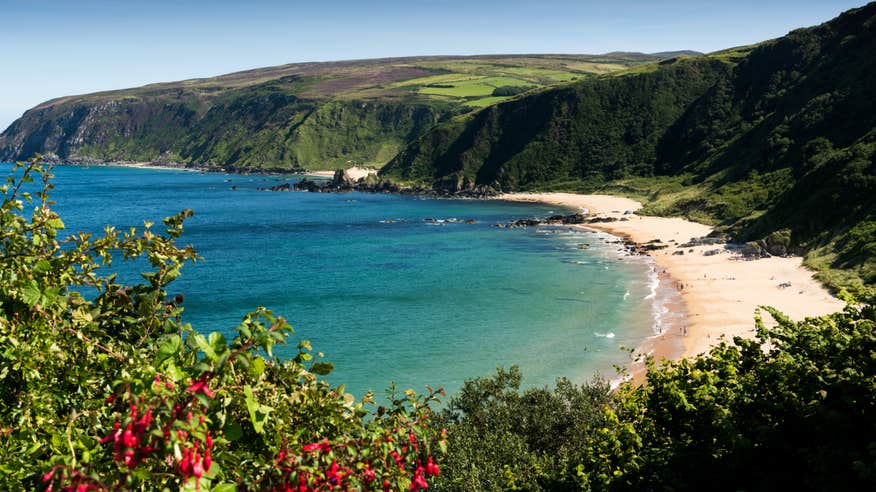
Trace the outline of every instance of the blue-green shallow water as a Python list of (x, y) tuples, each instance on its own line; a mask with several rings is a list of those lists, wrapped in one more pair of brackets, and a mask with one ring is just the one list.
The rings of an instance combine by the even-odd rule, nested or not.
[[(612, 378), (614, 364), (627, 360), (619, 346), (633, 347), (650, 334), (652, 321), (648, 264), (640, 259), (618, 259), (616, 245), (601, 240), (607, 236), (556, 228), (500, 229), (494, 223), (560, 211), (548, 206), (487, 201), (426, 199), (406, 196), (362, 194), (321, 194), (259, 191), (255, 188), (289, 181), (285, 178), (107, 167), (56, 167), (56, 208), (71, 231), (98, 231), (105, 223), (119, 227), (138, 226), (191, 207), (196, 215), (187, 222), (182, 242), (194, 245), (205, 261), (187, 266), (169, 291), (185, 293), (185, 319), (202, 332), (218, 330), (229, 336), (244, 313), (262, 304), (282, 315), (296, 328), (296, 336), (310, 340), (337, 368), (329, 378), (360, 397), (369, 388), (381, 392), (392, 381), (421, 391), (427, 383), (455, 392), (465, 379), (491, 374), (497, 366), (521, 365), (527, 386), (550, 384), (560, 375), (582, 383), (596, 373)], [(477, 224), (451, 223), (436, 225), (425, 222), (424, 218), (476, 218)], [(281, 357), (291, 353), (295, 344), (276, 350)], [(133, 268), (127, 267), (125, 279), (136, 282)]]

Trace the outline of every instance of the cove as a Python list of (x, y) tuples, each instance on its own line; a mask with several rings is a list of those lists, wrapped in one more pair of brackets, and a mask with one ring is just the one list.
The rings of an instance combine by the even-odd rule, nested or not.
[[(100, 166), (55, 167), (55, 207), (70, 231), (100, 231), (106, 223), (121, 229), (160, 219), (189, 207), (196, 215), (187, 222), (181, 244), (193, 244), (205, 261), (188, 265), (168, 292), (185, 294), (184, 319), (201, 332), (220, 331), (230, 338), (243, 314), (262, 305), (285, 318), (297, 330), (292, 342), (305, 338), (336, 367), (327, 379), (359, 397), (371, 389), (380, 397), (390, 382), (422, 392), (426, 384), (455, 392), (466, 379), (489, 375), (499, 366), (520, 365), (526, 386), (550, 385), (560, 375), (582, 383), (597, 374), (614, 378), (614, 365), (629, 361), (621, 346), (634, 347), (653, 332), (650, 268), (646, 258), (622, 258), (611, 236), (552, 226), (507, 230), (495, 227), (496, 223), (562, 212), (546, 205), (356, 193), (333, 194), (259, 191), (296, 178), (277, 176), (208, 174), (195, 172)], [(124, 282), (136, 282), (144, 264), (114, 264)], [(275, 350), (280, 358), (294, 355), (296, 342)]]

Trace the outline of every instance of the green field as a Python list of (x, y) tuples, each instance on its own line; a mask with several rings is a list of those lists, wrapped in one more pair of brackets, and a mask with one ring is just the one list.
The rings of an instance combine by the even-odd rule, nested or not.
[(471, 107), (480, 108), (490, 106), (506, 100), (510, 98), (507, 96), (491, 96), (478, 99), (472, 100), (465, 103), (466, 106)]
[(442, 87), (430, 86), (423, 87), (418, 91), (422, 94), (439, 95), (462, 98), (490, 96), (496, 88), (507, 86), (524, 86), (529, 85), (525, 80), (506, 77), (481, 77), (453, 82), (445, 82)]

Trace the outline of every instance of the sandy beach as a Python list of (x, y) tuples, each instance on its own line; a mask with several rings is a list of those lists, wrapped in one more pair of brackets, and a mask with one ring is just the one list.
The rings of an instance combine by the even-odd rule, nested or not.
[(593, 216), (618, 218), (618, 221), (579, 226), (607, 232), (639, 243), (660, 240), (667, 248), (649, 252), (660, 275), (661, 286), (677, 290), (682, 305), (673, 307), (687, 311), (682, 326), (672, 327), (644, 343), (639, 350), (661, 359), (696, 356), (706, 351), (723, 337), (754, 337), (754, 311), (761, 305), (774, 306), (795, 320), (842, 310), (844, 303), (832, 296), (813, 276), (813, 272), (804, 268), (800, 257), (774, 257), (747, 261), (722, 245), (680, 247), (692, 239), (705, 236), (712, 231), (712, 227), (678, 218), (640, 216), (633, 213), (641, 207), (640, 203), (630, 199), (605, 195), (581, 195), (565, 193), (516, 193), (499, 196), (501, 200), (545, 203), (577, 209), (586, 209)]
[(158, 170), (171, 170), (194, 171), (198, 171), (198, 168), (186, 168), (185, 166), (181, 165), (158, 164), (151, 162), (123, 161), (114, 161), (110, 162), (97, 164), (89, 164), (87, 165), (136, 168)]
[[(354, 166), (345, 170), (347, 175), (354, 181), (356, 181), (369, 175), (378, 173), (375, 169)], [(327, 177), (332, 178), (335, 173), (334, 169), (329, 171), (317, 171), (309, 172), (308, 175), (314, 176)]]

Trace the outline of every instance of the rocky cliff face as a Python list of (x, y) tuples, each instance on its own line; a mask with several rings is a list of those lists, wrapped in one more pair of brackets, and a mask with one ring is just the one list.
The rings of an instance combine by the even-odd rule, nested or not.
[(173, 143), (198, 117), (197, 109), (184, 99), (169, 103), (138, 99), (106, 99), (92, 104), (78, 101), (43, 105), (27, 112), (0, 136), (0, 160), (22, 159), (39, 152), (51, 158), (64, 159), (82, 157), (98, 159), (158, 159), (161, 154), (171, 149)]

